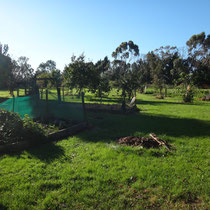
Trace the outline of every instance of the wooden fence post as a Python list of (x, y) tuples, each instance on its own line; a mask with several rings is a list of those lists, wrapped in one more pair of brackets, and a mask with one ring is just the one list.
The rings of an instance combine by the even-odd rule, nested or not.
[(13, 93), (13, 111), (14, 113), (15, 105), (15, 97)]
[(19, 97), (19, 88), (17, 88), (17, 97)]

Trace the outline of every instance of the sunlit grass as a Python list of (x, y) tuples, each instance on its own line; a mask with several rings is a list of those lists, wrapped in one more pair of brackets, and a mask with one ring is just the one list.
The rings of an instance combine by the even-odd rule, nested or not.
[[(71, 209), (115, 209), (134, 208), (143, 209), (147, 208), (160, 209), (189, 209), (195, 207), (199, 209), (208, 209), (209, 205), (210, 186), (209, 182), (210, 156), (209, 148), (210, 144), (210, 103), (197, 100), (192, 104), (184, 104), (181, 97), (173, 98), (169, 97), (163, 100), (156, 99), (155, 96), (139, 94), (137, 98), (137, 106), (142, 110), (138, 113), (127, 115), (104, 113), (88, 113), (88, 118), (92, 128), (67, 139), (54, 143), (48, 144), (14, 155), (0, 155), (0, 209), (60, 209), (64, 208)], [(159, 137), (167, 141), (175, 147), (173, 151), (169, 153), (163, 149), (146, 149), (139, 147), (119, 146), (115, 140), (120, 137), (129, 135), (148, 136), (152, 131)], [(120, 98), (114, 93), (105, 99), (110, 103), (119, 102)], [(93, 102), (99, 99), (87, 93), (86, 102)]]

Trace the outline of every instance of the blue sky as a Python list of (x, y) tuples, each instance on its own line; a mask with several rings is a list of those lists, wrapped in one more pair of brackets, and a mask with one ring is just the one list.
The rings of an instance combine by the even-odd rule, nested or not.
[(0, 42), (9, 45), (9, 53), (15, 59), (21, 56), (29, 57), (30, 63), (34, 69), (41, 63), (51, 59), (56, 61), (58, 69), (63, 70), (64, 66), (70, 62), (70, 58), (73, 54), (78, 55), (84, 52), (87, 58), (95, 62), (100, 59), (102, 59), (107, 55), (110, 59), (112, 53), (121, 42), (132, 40), (139, 46), (140, 52), (144, 54), (161, 46), (168, 45), (182, 47), (193, 34), (197, 34), (204, 31), (208, 34), (210, 33), (210, 0), (0, 0)]

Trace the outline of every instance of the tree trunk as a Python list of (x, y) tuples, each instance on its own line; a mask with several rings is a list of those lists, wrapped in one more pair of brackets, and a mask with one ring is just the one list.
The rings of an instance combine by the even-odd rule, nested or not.
[(79, 91), (78, 98), (80, 98), (82, 90), (82, 88), (80, 88)]
[(61, 103), (61, 92), (60, 87), (57, 87), (57, 92), (58, 98), (58, 102)]
[(129, 98), (129, 102), (131, 99), (132, 93), (130, 92), (129, 92), (128, 96)]
[(165, 87), (165, 97), (167, 97), (167, 87)]
[(125, 104), (126, 94), (124, 88), (122, 92), (123, 99), (121, 108), (124, 113), (126, 110), (126, 102)]
[(144, 93), (148, 92), (147, 91), (147, 86), (145, 84)]
[(160, 87), (160, 96), (162, 96), (162, 89), (164, 88)]

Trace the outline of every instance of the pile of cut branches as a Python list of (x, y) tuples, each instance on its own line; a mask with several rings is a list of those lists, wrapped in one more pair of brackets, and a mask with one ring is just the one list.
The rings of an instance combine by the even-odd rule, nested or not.
[(143, 137), (129, 136), (118, 139), (117, 142), (120, 144), (131, 146), (141, 146), (147, 148), (157, 148), (164, 147), (169, 151), (170, 151), (171, 145), (167, 143), (163, 140), (158, 138), (153, 132), (152, 134), (151, 132), (150, 137)]

